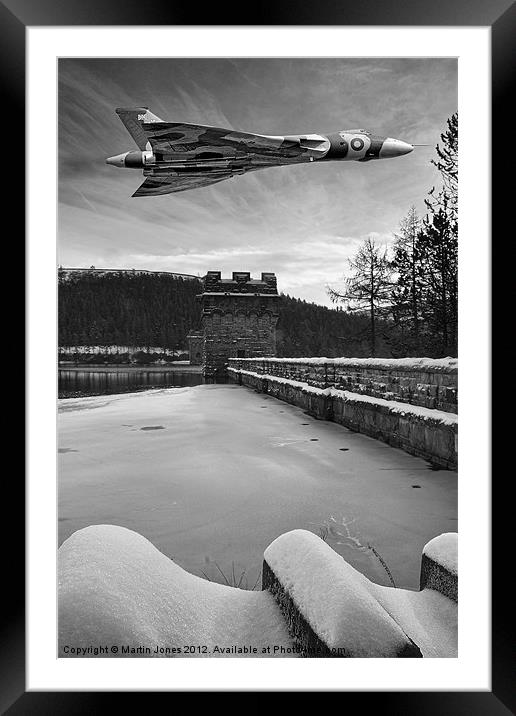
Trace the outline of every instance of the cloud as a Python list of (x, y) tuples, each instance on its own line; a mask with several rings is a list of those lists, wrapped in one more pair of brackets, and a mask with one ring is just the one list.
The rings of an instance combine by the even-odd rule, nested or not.
[(423, 214), (425, 193), (438, 181), (431, 148), (422, 148), (401, 159), (367, 163), (325, 163), (268, 169), (232, 179), (214, 186), (163, 197), (132, 199), (131, 195), (143, 179), (140, 171), (119, 170), (103, 163), (106, 156), (133, 148), (131, 139), (114, 112), (115, 106), (148, 106), (165, 120), (191, 121), (269, 134), (328, 131), (357, 125), (414, 142), (436, 144), (448, 118), (457, 106), (457, 61), (444, 59), (213, 59), (185, 59), (59, 60), (59, 262), (64, 265), (160, 269), (198, 274), (213, 268), (228, 274), (233, 270), (276, 271), (281, 290), (306, 299), (328, 303), (324, 285), (339, 280), (358, 245), (371, 231), (388, 240), (412, 204)]

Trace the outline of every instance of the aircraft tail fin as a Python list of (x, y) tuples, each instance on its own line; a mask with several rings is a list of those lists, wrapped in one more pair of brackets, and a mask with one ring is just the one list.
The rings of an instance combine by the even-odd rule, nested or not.
[(145, 150), (148, 142), (148, 137), (142, 125), (144, 123), (162, 122), (162, 120), (151, 112), (145, 107), (137, 107), (135, 108), (118, 108), (115, 110), (126, 128), (131, 135), (140, 150)]

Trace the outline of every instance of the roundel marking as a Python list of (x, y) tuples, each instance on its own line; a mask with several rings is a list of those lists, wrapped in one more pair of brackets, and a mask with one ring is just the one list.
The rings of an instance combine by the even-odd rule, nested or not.
[(357, 151), (361, 150), (364, 146), (364, 141), (360, 138), (356, 137), (352, 139), (350, 143), (353, 150)]

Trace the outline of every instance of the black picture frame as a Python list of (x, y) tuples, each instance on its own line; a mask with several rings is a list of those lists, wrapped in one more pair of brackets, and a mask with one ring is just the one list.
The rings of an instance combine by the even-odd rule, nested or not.
[[(493, 190), (492, 194), (493, 236), (502, 235), (502, 227), (508, 227), (508, 210), (514, 201), (510, 182), (504, 179), (503, 167), (511, 161), (512, 143), (505, 141), (506, 151), (501, 151), (494, 138), (513, 134), (506, 112), (509, 106), (509, 84), (512, 77), (516, 11), (512, 0), (413, 0), (409, 3), (398, 0), (373, 0), (349, 1), (319, 0), (315, 4), (294, 0), (286, 0), (272, 4), (259, 3), (245, 16), (246, 5), (230, 2), (204, 7), (200, 24), (198, 6), (153, 0), (137, 3), (124, 0), (0, 0), (0, 72), (5, 122), (10, 131), (4, 134), (15, 147), (15, 157), (10, 153), (2, 190), (4, 205), (17, 219), (15, 223), (19, 246), (23, 247), (24, 188), (25, 34), (27, 26), (122, 25), (241, 25), (490, 26), (492, 34), (492, 164)], [(493, 523), (493, 550), (492, 691), (345, 693), (341, 707), (349, 708), (350, 700), (385, 713), (429, 715), (457, 714), (501, 716), (515, 711), (514, 672), (512, 667), (514, 623), (506, 579), (510, 574), (507, 565), (510, 520), (503, 517), (503, 486), (494, 483), (492, 493), (493, 507), (497, 516)], [(24, 532), (18, 527), (10, 532), (16, 536), (8, 541), (9, 553), (4, 552), (4, 572), (9, 572), (9, 579), (4, 585), (5, 606), (0, 641), (0, 710), (12, 716), (23, 714), (93, 714), (106, 707), (123, 708), (119, 697), (130, 697), (132, 709), (148, 701), (149, 693), (49, 692), (25, 692), (25, 623)], [(4, 480), (4, 501), (18, 526), (24, 523), (24, 487), (22, 478)], [(500, 445), (504, 437), (498, 437), (496, 444)]]

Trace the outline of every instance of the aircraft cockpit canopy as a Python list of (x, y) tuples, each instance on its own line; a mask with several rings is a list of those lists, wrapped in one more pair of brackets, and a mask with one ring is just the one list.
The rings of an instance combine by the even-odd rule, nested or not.
[(369, 130), (361, 128), (355, 128), (351, 129), (347, 129), (342, 131), (345, 133), (358, 133), (366, 135), (371, 135), (371, 132)]

